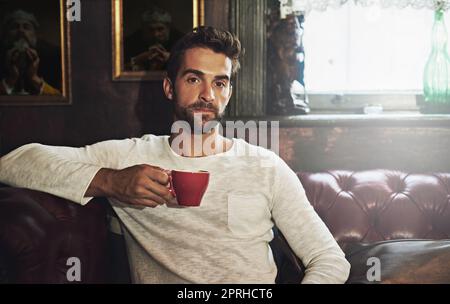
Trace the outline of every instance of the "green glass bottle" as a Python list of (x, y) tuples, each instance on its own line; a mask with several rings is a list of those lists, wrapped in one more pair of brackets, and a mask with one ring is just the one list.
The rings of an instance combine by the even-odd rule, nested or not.
[(450, 58), (447, 51), (447, 44), (448, 36), (444, 20), (444, 9), (437, 9), (435, 12), (435, 16), (432, 31), (432, 49), (424, 70), (423, 88), (424, 94), (424, 101), (420, 108), (423, 113), (433, 114), (450, 113)]

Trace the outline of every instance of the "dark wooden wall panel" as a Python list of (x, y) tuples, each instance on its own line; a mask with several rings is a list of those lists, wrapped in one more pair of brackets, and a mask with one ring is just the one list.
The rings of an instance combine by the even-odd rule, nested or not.
[(221, 29), (228, 30), (229, 28), (229, 21), (230, 17), (228, 12), (229, 12), (229, 0), (205, 0), (205, 25), (211, 25), (217, 27)]
[[(72, 74), (73, 104), (69, 106), (0, 107), (0, 155), (24, 144), (38, 142), (46, 144), (80, 146), (107, 139), (139, 136), (143, 133), (166, 134), (170, 131), (171, 109), (163, 97), (160, 81), (148, 82), (113, 82), (111, 75), (111, 0), (82, 1), (82, 22), (72, 24)], [(348, 169), (388, 168), (412, 171), (450, 171), (448, 152), (450, 148), (450, 129), (442, 127), (380, 127), (301, 127), (283, 128), (280, 132), (280, 155), (296, 170), (316, 171), (335, 168)], [(229, 17), (229, 3), (225, 0), (205, 0), (205, 23), (228, 29)]]

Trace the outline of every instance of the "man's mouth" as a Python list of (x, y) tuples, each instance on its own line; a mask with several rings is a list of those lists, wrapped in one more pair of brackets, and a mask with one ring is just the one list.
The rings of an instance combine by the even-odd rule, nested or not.
[(207, 108), (192, 108), (192, 111), (195, 112), (215, 112), (211, 109)]
[(16, 36), (14, 40), (14, 41), (25, 40), (28, 44), (29, 42), (27, 36), (23, 35), (24, 34), (20, 34)]

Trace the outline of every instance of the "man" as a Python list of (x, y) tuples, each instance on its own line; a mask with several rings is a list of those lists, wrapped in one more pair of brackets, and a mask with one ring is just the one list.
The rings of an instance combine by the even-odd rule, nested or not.
[(0, 54), (0, 95), (60, 95), (61, 77), (61, 69), (60, 56), (57, 48), (37, 38), (37, 30), (39, 25), (33, 14), (20, 10), (16, 10), (5, 17), (2, 26)]
[(172, 19), (168, 12), (155, 6), (141, 14), (141, 20), (142, 24), (140, 29), (125, 39), (124, 48), (126, 68), (136, 71), (150, 70), (164, 70), (167, 61), (170, 55), (170, 49), (175, 42), (181, 37), (180, 33), (171, 27)]
[[(231, 33), (208, 27), (200, 27), (185, 35), (174, 47), (168, 65), (168, 75), (163, 84), (165, 94), (175, 105), (174, 117), (177, 123), (184, 121), (197, 132), (173, 128), (172, 136), (159, 136), (147, 135), (139, 139), (112, 140), (81, 148), (53, 147), (34, 144), (23, 146), (0, 159), (0, 182), (45, 191), (85, 205), (94, 196), (107, 196), (122, 223), (128, 251), (133, 282), (158, 283), (274, 283), (277, 271), (269, 244), (273, 237), (272, 228), (275, 223), (306, 267), (303, 283), (344, 283), (349, 275), (349, 265), (333, 237), (308, 202), (301, 184), (293, 171), (274, 153), (241, 140), (222, 137), (218, 131), (217, 119), (223, 114), (232, 94), (231, 78), (239, 66), (240, 42)], [(199, 208), (176, 208), (176, 200), (169, 191), (166, 169), (205, 170), (210, 172), (210, 182)], [(198, 152), (195, 146), (187, 144), (199, 139), (206, 148)], [(261, 166), (261, 157), (272, 160), (272, 166)], [(235, 151), (249, 151), (243, 154)]]

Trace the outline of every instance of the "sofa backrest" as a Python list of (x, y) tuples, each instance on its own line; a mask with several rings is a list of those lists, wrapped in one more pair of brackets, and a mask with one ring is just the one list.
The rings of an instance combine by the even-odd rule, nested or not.
[(450, 173), (414, 174), (390, 170), (348, 171), (335, 171), (316, 173), (298, 172), (297, 174), (305, 189), (308, 199), (340, 245), (344, 247), (349, 243), (361, 242), (368, 243), (379, 241), (397, 239), (450, 239)]
[(79, 258), (82, 283), (101, 283), (107, 280), (107, 271), (110, 267), (110, 262), (105, 256), (105, 252), (109, 252), (106, 213), (107, 202), (101, 198), (97, 198), (95, 203), (90, 203), (84, 207), (53, 195), (28, 189), (8, 187), (0, 188), (0, 281), (11, 283), (68, 283), (67, 272), (74, 262), (69, 262), (69, 258)]

